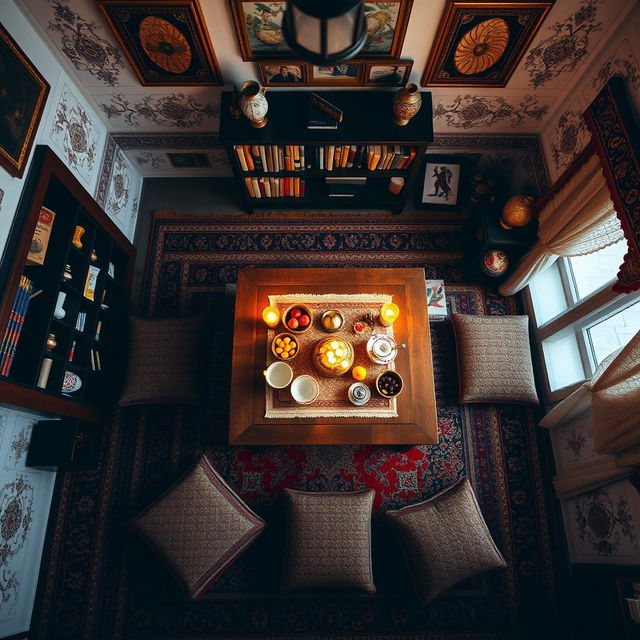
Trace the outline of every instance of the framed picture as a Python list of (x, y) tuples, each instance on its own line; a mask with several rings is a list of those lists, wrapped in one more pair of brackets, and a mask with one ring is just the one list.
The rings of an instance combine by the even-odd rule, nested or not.
[(402, 86), (407, 83), (410, 75), (413, 64), (413, 60), (400, 60), (398, 61), (384, 61), (366, 62), (364, 67), (363, 82), (364, 86), (380, 87), (387, 86)]
[(22, 177), (44, 108), (50, 87), (7, 31), (0, 24), (0, 86), (2, 90), (0, 98), (0, 163), (12, 176)]
[(334, 65), (323, 66), (309, 65), (309, 84), (316, 86), (360, 86), (362, 82), (361, 78), (364, 65), (357, 62), (347, 62)]
[[(287, 5), (286, 1), (274, 2), (259, 2), (240, 0), (230, 0), (234, 20), (243, 60), (252, 61), (263, 59), (293, 58), (297, 55), (290, 49), (284, 39), (282, 28), (283, 17)], [(364, 7), (367, 30), (367, 40), (359, 57), (376, 57), (396, 58), (400, 56), (413, 0), (389, 0), (385, 2), (364, 2)]]
[(223, 80), (198, 0), (156, 0), (152, 2), (129, 0), (95, 0), (98, 6), (115, 35), (143, 86), (174, 86), (223, 85)]
[(302, 86), (307, 84), (307, 63), (290, 61), (279, 61), (259, 62), (258, 65), (263, 86), (281, 86), (285, 87)]
[(545, 0), (538, 2), (480, 2), (476, 5), (467, 1), (447, 0), (445, 8), (425, 70), (422, 80), (423, 86), (505, 87), (507, 83), (553, 4), (553, 0)]
[(436, 207), (453, 208), (459, 206), (461, 199), (461, 177), (463, 162), (447, 156), (426, 156), (424, 164), (423, 181), (422, 189), (418, 192), (417, 206), (423, 208), (432, 208)]

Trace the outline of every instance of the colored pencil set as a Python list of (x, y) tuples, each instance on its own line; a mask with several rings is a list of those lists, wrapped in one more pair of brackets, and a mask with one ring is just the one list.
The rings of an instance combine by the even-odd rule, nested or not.
[(4, 333), (3, 339), (0, 345), (0, 375), (8, 376), (15, 357), (17, 347), (32, 293), (33, 293), (33, 282), (25, 276), (21, 276), (16, 295), (11, 310), (8, 323)]

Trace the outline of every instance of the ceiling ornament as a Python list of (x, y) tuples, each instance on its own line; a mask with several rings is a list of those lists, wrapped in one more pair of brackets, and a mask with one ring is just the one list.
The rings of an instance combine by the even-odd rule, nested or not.
[(48, 29), (61, 35), (61, 50), (77, 71), (86, 72), (110, 86), (118, 85), (120, 73), (124, 67), (123, 58), (119, 48), (100, 35), (103, 28), (94, 22), (83, 18), (69, 7), (69, 0), (45, 0), (53, 8), (53, 21), (48, 22)]
[(110, 96), (110, 104), (98, 103), (102, 110), (108, 119), (119, 118), (128, 126), (136, 127), (143, 121), (161, 126), (186, 129), (200, 126), (205, 119), (219, 119), (219, 106), (215, 106), (211, 103), (200, 104), (193, 96), (180, 93), (163, 96), (145, 96), (135, 102), (128, 99), (121, 93)]
[(551, 31), (551, 35), (543, 39), (530, 49), (525, 59), (524, 68), (528, 73), (531, 87), (538, 88), (543, 86), (561, 74), (574, 71), (578, 65), (587, 55), (589, 51), (589, 35), (602, 29), (602, 23), (597, 21), (598, 5), (602, 4), (604, 0), (582, 0), (580, 8), (574, 13), (561, 22), (557, 22), (548, 27), (547, 31)]
[(525, 96), (516, 104), (509, 102), (506, 98), (499, 96), (481, 96), (468, 94), (456, 96), (447, 106), (441, 102), (434, 107), (433, 113), (434, 119), (444, 119), (447, 126), (464, 129), (484, 127), (490, 127), (499, 121), (508, 121), (511, 128), (516, 128), (528, 120), (541, 120), (550, 108), (548, 104), (540, 104), (535, 96)]
[(422, 86), (505, 87), (516, 67), (553, 4), (552, 0), (520, 3), (510, 2), (473, 2), (454, 0), (447, 0), (442, 18), (430, 53), (422, 80)]

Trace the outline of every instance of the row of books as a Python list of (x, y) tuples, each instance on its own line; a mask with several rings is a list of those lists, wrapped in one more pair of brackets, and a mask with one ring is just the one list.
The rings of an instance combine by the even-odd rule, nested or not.
[(283, 198), (304, 197), (305, 193), (305, 180), (297, 177), (286, 177), (280, 178), (266, 177), (256, 178), (245, 177), (245, 185), (248, 193), (251, 198)]
[(305, 145), (235, 145), (234, 148), (243, 172), (267, 172), (274, 173), (303, 171), (309, 169), (328, 171), (345, 168), (352, 168), (373, 170), (404, 170), (409, 168), (416, 155), (416, 148), (399, 145), (329, 145), (313, 145), (305, 149)]
[(31, 280), (25, 276), (21, 276), (18, 288), (11, 310), (8, 323), (0, 347), (0, 375), (8, 376), (15, 357), (17, 347), (29, 304), (33, 291), (33, 284)]

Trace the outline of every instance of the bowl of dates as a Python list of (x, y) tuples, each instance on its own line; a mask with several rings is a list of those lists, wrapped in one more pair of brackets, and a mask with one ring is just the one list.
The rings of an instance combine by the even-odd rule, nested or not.
[(389, 398), (397, 397), (401, 393), (403, 386), (403, 380), (399, 373), (393, 370), (384, 370), (377, 377), (375, 386), (377, 391), (381, 396)]

